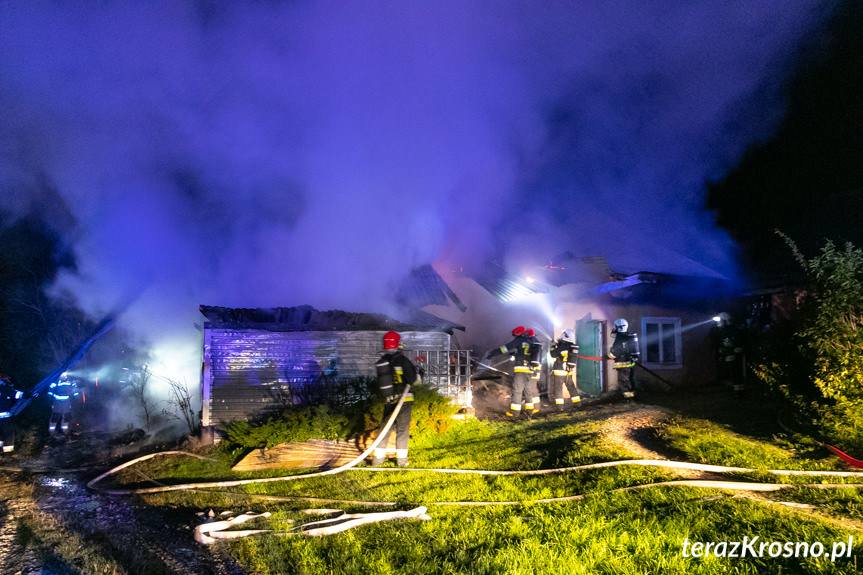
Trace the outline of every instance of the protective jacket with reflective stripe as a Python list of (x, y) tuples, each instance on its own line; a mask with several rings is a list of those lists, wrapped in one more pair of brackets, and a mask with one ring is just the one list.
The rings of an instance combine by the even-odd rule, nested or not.
[(554, 359), (553, 370), (553, 375), (565, 375), (576, 367), (577, 356), (578, 352), (578, 346), (572, 342), (561, 339), (557, 341), (551, 351), (551, 355)]
[(507, 344), (493, 350), (489, 353), (489, 357), (504, 354), (512, 355), (515, 361), (514, 372), (531, 372), (531, 362), (533, 358), (531, 353), (532, 344), (536, 342), (524, 334), (516, 337)]
[[(416, 368), (410, 360), (400, 351), (384, 354), (375, 364), (380, 395), (384, 400), (389, 402), (398, 400), (407, 384), (413, 385), (417, 378)], [(405, 401), (412, 401), (413, 396), (410, 392)]]

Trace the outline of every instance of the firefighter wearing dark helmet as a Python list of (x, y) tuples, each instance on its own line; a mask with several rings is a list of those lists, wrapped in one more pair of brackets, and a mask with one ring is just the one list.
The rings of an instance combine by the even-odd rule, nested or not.
[(578, 347), (575, 342), (573, 329), (568, 328), (563, 330), (559, 339), (554, 344), (550, 353), (554, 361), (552, 368), (552, 383), (554, 392), (555, 404), (562, 409), (565, 403), (563, 395), (563, 387), (567, 388), (570, 398), (570, 403), (574, 404), (580, 401), (580, 395), (575, 380), (575, 373), (578, 351)]
[(711, 331), (711, 338), (715, 349), (718, 367), (720, 382), (730, 386), (736, 393), (744, 390), (744, 350), (741, 331), (735, 326), (730, 315), (723, 311), (713, 318), (715, 323)]
[(531, 414), (538, 412), (539, 400), (536, 381), (533, 377), (535, 373), (536, 355), (536, 347), (538, 343), (523, 326), (518, 326), (512, 332), (514, 338), (507, 344), (491, 351), (489, 357), (508, 353), (514, 361), (513, 370), (512, 390), (510, 410), (505, 413), (510, 418), (522, 413), (522, 402), (526, 413)]
[[(385, 406), (380, 431), (386, 425), (407, 385), (413, 385), (417, 379), (417, 371), (414, 364), (401, 352), (400, 335), (394, 331), (388, 331), (383, 338), (384, 353), (375, 364), (380, 397), (385, 401)], [(397, 465), (408, 466), (408, 450), (413, 394), (409, 392), (392, 426), (382, 438), (374, 452), (372, 465), (377, 466), (383, 462), (391, 433), (395, 428), (396, 434), (396, 443)]]
[(0, 372), (0, 447), (3, 453), (8, 453), (14, 450), (15, 440), (13, 417), (13, 408), (18, 400), (22, 399), (23, 393), (15, 388), (4, 375)]
[(617, 371), (619, 388), (625, 398), (634, 398), (634, 370), (635, 364), (639, 357), (638, 342), (637, 334), (628, 332), (628, 322), (624, 319), (616, 319), (613, 331), (614, 341), (609, 351), (609, 358), (613, 360), (613, 368)]

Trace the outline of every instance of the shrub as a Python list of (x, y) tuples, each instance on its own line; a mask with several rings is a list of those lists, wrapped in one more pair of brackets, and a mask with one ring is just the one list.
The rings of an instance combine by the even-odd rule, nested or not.
[(795, 404), (805, 414), (811, 417), (814, 423), (829, 440), (857, 449), (863, 449), (863, 346), (863, 251), (848, 243), (843, 251), (828, 241), (817, 257), (806, 259), (788, 237), (784, 236), (810, 282), (808, 293), (801, 306), (799, 322), (790, 327), (785, 350), (776, 343), (755, 367), (755, 374)]
[[(376, 392), (362, 400), (336, 408), (324, 405), (288, 408), (281, 414), (259, 422), (235, 421), (224, 426), (223, 430), (231, 447), (238, 446), (247, 449), (269, 448), (284, 442), (302, 442), (312, 438), (333, 439), (347, 438), (357, 433), (361, 434), (379, 428), (383, 417), (384, 402), (378, 398)], [(414, 395), (411, 426), (415, 433), (435, 432), (442, 433), (448, 430), (452, 422), (451, 416), (459, 409), (449, 399), (427, 385), (412, 386)]]
[(327, 439), (337, 439), (347, 436), (349, 429), (349, 419), (345, 414), (332, 413), (326, 405), (316, 407), (305, 407), (289, 410), (279, 416), (270, 418), (263, 422), (234, 421), (224, 427), (226, 438), (231, 444), (241, 446), (248, 449), (269, 448), (285, 442), (306, 441), (312, 438)]
[(430, 431), (438, 433), (444, 433), (449, 429), (453, 422), (452, 416), (460, 409), (452, 403), (448, 398), (427, 385), (418, 385), (411, 388), (414, 394), (414, 405), (412, 409), (412, 426), (420, 434)]

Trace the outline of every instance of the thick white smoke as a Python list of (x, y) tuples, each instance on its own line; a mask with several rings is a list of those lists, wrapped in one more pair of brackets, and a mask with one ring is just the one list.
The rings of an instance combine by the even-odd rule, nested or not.
[(63, 278), (58, 288), (71, 289), (94, 316), (130, 301), (122, 323), (164, 345), (191, 350), (179, 376), (195, 381), (199, 367), (199, 340), (193, 329), (199, 303), (243, 307), (303, 305), (359, 311), (387, 311), (394, 285), (416, 265), (438, 261), (476, 261), (491, 252), (518, 253), (520, 245), (531, 244), (531, 255), (576, 247), (589, 236), (594, 244), (610, 222), (641, 237), (662, 231), (664, 246), (726, 271), (731, 268), (727, 240), (701, 211), (703, 181), (727, 168), (755, 138), (766, 136), (780, 111), (775, 100), (755, 100), (756, 95), (776, 96), (782, 70), (800, 37), (818, 22), (817, 1), (760, 3), (743, 0), (727, 3), (439, 2), (6, 2), (0, 6), (0, 209), (25, 214), (45, 187), (55, 188), (77, 220), (63, 236), (74, 246), (80, 272)]

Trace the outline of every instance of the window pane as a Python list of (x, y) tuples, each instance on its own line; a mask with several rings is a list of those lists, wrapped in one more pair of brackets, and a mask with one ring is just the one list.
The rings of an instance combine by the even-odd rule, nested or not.
[(675, 363), (677, 356), (675, 346), (675, 333), (674, 324), (670, 323), (662, 323), (662, 362), (667, 363)]
[(659, 328), (659, 324), (653, 323), (648, 323), (644, 326), (646, 331), (645, 335), (646, 361), (655, 363), (660, 361), (660, 349)]

